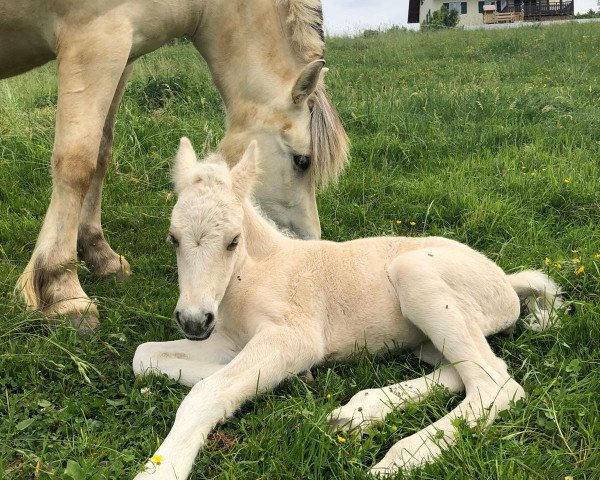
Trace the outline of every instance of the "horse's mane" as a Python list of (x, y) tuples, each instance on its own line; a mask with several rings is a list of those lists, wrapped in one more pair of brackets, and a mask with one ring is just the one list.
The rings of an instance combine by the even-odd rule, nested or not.
[[(315, 160), (313, 171), (318, 184), (322, 186), (337, 179), (349, 161), (349, 141), (339, 117), (326, 92), (324, 85), (321, 81), (309, 101), (312, 108), (311, 121), (312, 156)], [(281, 5), (287, 9), (286, 23), (291, 44), (301, 61), (308, 63), (315, 60), (324, 58), (325, 44), (324, 40), (322, 7), (320, 0), (276, 0), (277, 4)]]

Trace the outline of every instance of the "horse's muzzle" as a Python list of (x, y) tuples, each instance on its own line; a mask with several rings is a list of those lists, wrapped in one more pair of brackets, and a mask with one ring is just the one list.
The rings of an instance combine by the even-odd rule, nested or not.
[(214, 313), (196, 309), (184, 309), (180, 310), (175, 310), (174, 315), (175, 321), (182, 332), (187, 339), (198, 341), (207, 339), (211, 334), (214, 329), (215, 323), (215, 317)]

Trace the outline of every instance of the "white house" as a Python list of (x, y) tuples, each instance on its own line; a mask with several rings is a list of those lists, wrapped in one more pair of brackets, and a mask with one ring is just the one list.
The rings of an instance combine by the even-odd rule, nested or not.
[[(534, 20), (542, 21), (564, 19), (574, 14), (574, 0), (470, 0), (453, 2), (444, 0), (409, 0), (408, 23), (426, 23), (433, 12), (439, 10), (444, 6), (451, 10), (456, 10), (459, 14), (459, 26), (479, 25), (484, 23), (484, 6), (494, 6), (498, 15), (492, 17), (492, 23), (508, 22), (515, 21), (515, 19)], [(490, 23), (489, 17), (485, 23)], [(517, 12), (521, 15), (513, 15)]]

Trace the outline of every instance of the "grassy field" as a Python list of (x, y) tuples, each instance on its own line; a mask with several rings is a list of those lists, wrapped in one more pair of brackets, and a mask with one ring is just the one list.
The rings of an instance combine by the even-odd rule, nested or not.
[[(547, 269), (564, 288), (575, 305), (575, 314), (550, 331), (536, 334), (519, 327), (512, 337), (492, 338), (491, 343), (530, 395), (483, 432), (461, 431), (461, 441), (438, 462), (405, 477), (418, 479), (600, 479), (600, 133), (600, 28), (593, 24), (500, 31), (392, 32), (367, 38), (328, 40), (328, 85), (352, 141), (352, 164), (339, 183), (318, 195), (324, 239), (343, 240), (372, 235), (442, 235), (460, 240), (486, 253), (507, 271), (529, 268)], [(199, 152), (210, 152), (224, 133), (223, 107), (203, 64), (189, 45), (165, 46), (137, 63), (118, 117), (114, 157), (107, 184), (103, 214), (106, 234), (113, 247), (131, 261), (134, 273), (130, 283), (100, 282), (80, 269), (83, 286), (100, 303), (102, 326), (91, 337), (81, 338), (65, 323), (47, 324), (11, 299), (11, 291), (32, 250), (50, 197), (49, 160), (53, 142), (56, 89), (54, 64), (0, 83), (0, 468), (2, 479), (130, 479), (167, 433), (186, 389), (165, 378), (134, 379), (130, 365), (134, 350), (140, 342), (180, 338), (170, 319), (178, 294), (174, 253), (165, 242), (172, 200), (169, 172), (179, 136), (189, 135)], [(351, 363), (319, 366), (310, 385), (296, 378), (248, 405), (219, 429), (197, 459), (193, 479), (358, 479), (397, 440), (425, 426), (457, 404), (461, 397), (441, 391), (426, 402), (390, 415), (387, 422), (363, 438), (348, 437), (344, 443), (326, 431), (326, 414), (359, 390), (421, 375), (430, 369), (400, 351), (377, 359), (359, 353)]]

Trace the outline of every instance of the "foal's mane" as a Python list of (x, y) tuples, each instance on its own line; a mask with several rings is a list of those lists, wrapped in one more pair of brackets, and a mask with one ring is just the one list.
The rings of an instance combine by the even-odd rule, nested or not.
[[(349, 157), (349, 141), (339, 117), (325, 89), (324, 83), (319, 81), (319, 85), (309, 100), (311, 107), (311, 144), (312, 156), (315, 160), (312, 171), (317, 184), (324, 186), (328, 183), (337, 179), (348, 163)], [(322, 7), (320, 0), (276, 0), (277, 4), (287, 9), (287, 16), (285, 20), (291, 45), (301, 61), (308, 63), (315, 60), (324, 58), (325, 44), (324, 40)]]

